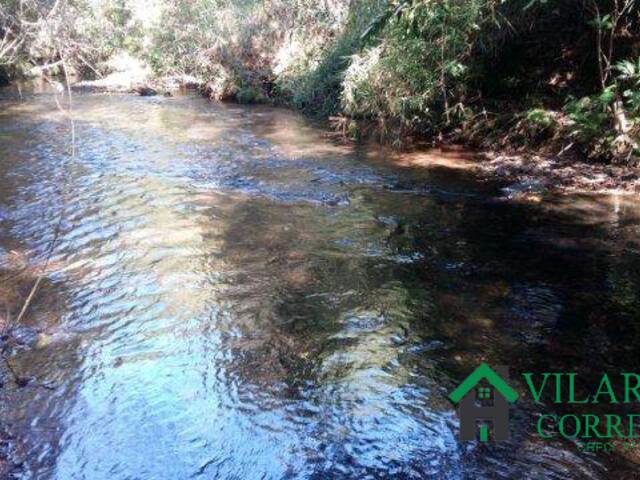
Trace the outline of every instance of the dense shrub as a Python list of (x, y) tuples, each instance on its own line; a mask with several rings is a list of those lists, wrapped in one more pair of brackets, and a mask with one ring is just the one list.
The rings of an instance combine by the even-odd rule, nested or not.
[(68, 68), (76, 71), (83, 75), (89, 75), (98, 73), (104, 62), (120, 50), (128, 50), (134, 53), (141, 52), (143, 31), (141, 26), (134, 18), (126, 0), (108, 0), (98, 3), (87, 0), (46, 1), (36, 0), (4, 0), (0, 5), (0, 65), (15, 76), (29, 73), (34, 67), (43, 68), (50, 74), (60, 73), (63, 59)]
[[(470, 56), (474, 43), (482, 24), (489, 16), (493, 2), (482, 0), (452, 0), (431, 2), (406, 2), (395, 5), (391, 14), (374, 21), (371, 27), (378, 31), (376, 47), (366, 47), (362, 54), (355, 56), (346, 73), (343, 89), (342, 104), (345, 112), (351, 115), (375, 118), (382, 127), (391, 124), (392, 131), (434, 133), (440, 129), (450, 127), (459, 121), (465, 113), (469, 79), (473, 72)], [(375, 24), (385, 22), (382, 29)]]

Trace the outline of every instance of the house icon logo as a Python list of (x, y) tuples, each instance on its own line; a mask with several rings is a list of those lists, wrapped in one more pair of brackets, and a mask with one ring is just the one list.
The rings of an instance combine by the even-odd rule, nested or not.
[(489, 424), (491, 424), (493, 433), (492, 437), (494, 441), (508, 440), (510, 436), (509, 425), (509, 403), (514, 402), (518, 397), (518, 393), (508, 385), (509, 375), (508, 368), (504, 366), (498, 366), (494, 369), (483, 363), (477, 368), (449, 395), (449, 399), (458, 406), (458, 413), (460, 421), (460, 429), (459, 438), (463, 441), (475, 440), (479, 436), (480, 441), (485, 442), (489, 440), (490, 434)]

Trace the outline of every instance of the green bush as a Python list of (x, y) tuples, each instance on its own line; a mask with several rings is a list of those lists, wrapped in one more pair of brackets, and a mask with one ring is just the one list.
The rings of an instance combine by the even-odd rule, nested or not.
[(264, 103), (267, 99), (263, 94), (260, 89), (253, 87), (242, 87), (236, 94), (236, 99), (239, 103), (244, 104)]
[(357, 53), (363, 44), (361, 36), (371, 18), (384, 8), (384, 2), (373, 0), (337, 0), (331, 9), (323, 2), (309, 2), (300, 8), (295, 25), (290, 31), (290, 36), (278, 50), (279, 58), (275, 66), (275, 93), (281, 101), (308, 112), (324, 116), (340, 113), (340, 99), (345, 73), (350, 64), (351, 56)]
[(609, 111), (615, 98), (615, 87), (611, 86), (600, 94), (596, 95), (588, 96), (577, 99), (573, 98), (569, 99), (564, 109), (571, 121), (571, 134), (579, 143), (604, 142), (610, 142), (612, 139), (610, 135), (605, 138), (601, 135), (608, 130), (611, 122), (611, 117)]
[(540, 108), (534, 108), (527, 111), (525, 117), (530, 125), (545, 130), (554, 127), (556, 123), (553, 113), (547, 110)]
[(565, 110), (570, 120), (570, 135), (579, 143), (587, 146), (590, 153), (596, 156), (613, 158), (625, 156), (629, 158), (631, 154), (638, 151), (638, 141), (640, 121), (640, 58), (635, 62), (628, 60), (623, 60), (616, 65), (617, 76), (614, 82), (603, 89), (600, 93), (576, 99), (572, 98), (566, 103)]
[(458, 125), (467, 112), (468, 87), (475, 67), (471, 53), (482, 24), (489, 18), (495, 2), (484, 0), (439, 0), (431, 2), (423, 1), (403, 2), (392, 4), (386, 14), (378, 17), (371, 24), (366, 37), (374, 36), (378, 46), (367, 48), (353, 57), (345, 76), (341, 100), (345, 113), (357, 117), (372, 118), (395, 134), (416, 132), (431, 133)]

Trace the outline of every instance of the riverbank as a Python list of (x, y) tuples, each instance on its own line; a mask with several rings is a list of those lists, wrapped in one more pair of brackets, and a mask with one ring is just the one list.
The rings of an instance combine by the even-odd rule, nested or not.
[[(267, 2), (232, 2), (223, 6), (211, 0), (160, 2), (144, 11), (126, 0), (114, 12), (109, 6), (52, 12), (41, 20), (43, 31), (32, 32), (21, 8), (14, 13), (17, 25), (24, 21), (24, 38), (17, 36), (3, 76), (36, 70), (56, 76), (63, 69), (97, 78), (77, 87), (94, 92), (109, 92), (107, 83), (119, 76), (122, 60), (141, 59), (139, 74), (178, 78), (186, 75), (201, 79), (203, 91), (212, 99), (247, 103), (262, 102), (288, 106), (323, 119), (333, 118), (343, 135), (356, 138), (366, 133), (398, 148), (422, 141), (441, 143), (445, 140), (499, 151), (493, 145), (543, 152), (581, 153), (584, 159), (624, 165), (640, 165), (640, 78), (638, 13), (630, 0), (621, 3), (568, 1), (550, 10), (543, 1), (466, 1), (453, 4), (421, 1), (382, 2), (365, 0), (310, 3), (279, 0)], [(143, 94), (168, 93), (168, 89), (121, 79), (119, 91)], [(46, 27), (53, 20), (64, 23), (72, 18), (85, 20), (92, 28), (78, 28), (86, 22), (70, 22), (68, 32)], [(33, 16), (41, 12), (34, 6)]]
[(104, 67), (109, 73), (96, 79), (83, 79), (74, 82), (71, 86), (73, 91), (85, 93), (108, 94), (134, 94), (144, 96), (164, 95), (169, 96), (181, 89), (190, 88), (201, 88), (204, 83), (190, 75), (155, 76), (145, 62), (124, 52), (122, 52), (109, 60)]
[[(330, 119), (316, 117), (317, 122), (324, 130), (325, 136), (338, 145), (355, 145), (363, 143), (374, 145), (393, 163), (404, 168), (465, 170), (475, 175), (482, 181), (499, 181), (505, 183), (505, 192), (511, 200), (538, 202), (544, 194), (569, 194), (576, 193), (634, 195), (640, 194), (640, 168), (628, 165), (589, 161), (579, 154), (571, 150), (554, 155), (548, 146), (543, 145), (538, 149), (512, 149), (506, 147), (495, 149), (486, 149), (442, 141), (435, 144), (418, 143), (411, 148), (403, 151), (381, 143), (374, 139), (358, 140), (348, 135)], [(136, 68), (132, 70), (122, 69), (97, 80), (81, 80), (71, 84), (72, 93), (83, 94), (162, 96), (184, 95), (186, 91), (197, 92), (212, 102), (223, 101), (212, 99), (207, 83), (190, 75), (159, 77), (144, 68)], [(229, 104), (240, 103), (234, 96), (222, 102)], [(274, 103), (266, 98), (259, 105)], [(59, 91), (66, 90), (60, 83)], [(287, 109), (297, 111), (289, 106), (282, 106)]]
[[(404, 167), (465, 169), (479, 176), (483, 180), (497, 180), (509, 183), (505, 190), (512, 199), (536, 201), (545, 193), (563, 193), (623, 194), (627, 195), (640, 194), (640, 168), (627, 165), (619, 165), (590, 161), (571, 151), (553, 155), (520, 149), (519, 153), (508, 149), (488, 150), (466, 148), (460, 145), (442, 142), (434, 147), (419, 144), (407, 152), (401, 152), (381, 143), (379, 148), (384, 150), (392, 162)], [(73, 89), (81, 92), (171, 96), (185, 89), (195, 90), (213, 101), (223, 101), (212, 97), (210, 85), (194, 77), (186, 76), (163, 77), (145, 76), (120, 72), (97, 81), (85, 81), (74, 84)], [(336, 128), (329, 118), (320, 121), (329, 136), (336, 142), (354, 144), (359, 142), (340, 128)], [(238, 102), (237, 96), (230, 96), (224, 102), (255, 103), (251, 101)], [(269, 99), (263, 98), (257, 103), (270, 103)], [(549, 151), (545, 146), (539, 150)]]
[(406, 153), (395, 153), (390, 156), (393, 163), (407, 168), (445, 168), (472, 172), (482, 180), (491, 181), (499, 180), (509, 184), (503, 189), (511, 199), (537, 201), (546, 193), (573, 194), (578, 193), (632, 195), (640, 194), (640, 168), (618, 165), (610, 165), (587, 162), (574, 156), (546, 156), (534, 153), (511, 153), (504, 151), (470, 151), (461, 146), (446, 145), (441, 147)]
[[(360, 143), (375, 144), (388, 158), (390, 162), (405, 168), (465, 170), (478, 176), (481, 181), (498, 181), (506, 183), (505, 191), (512, 200), (538, 201), (545, 193), (558, 193), (563, 194), (580, 193), (633, 195), (640, 194), (640, 168), (628, 165), (589, 161), (575, 152), (569, 151), (555, 155), (549, 154), (549, 148), (541, 147), (540, 151), (521, 149), (515, 151), (506, 147), (494, 150), (470, 147), (444, 141), (434, 146), (420, 143), (405, 151), (398, 150), (373, 140), (358, 140), (347, 135), (327, 118), (316, 118), (324, 130), (327, 137), (337, 144), (355, 145)], [(121, 71), (97, 80), (83, 80), (72, 84), (72, 91), (81, 94), (133, 95), (148, 96), (170, 96), (183, 94), (188, 91), (198, 92), (212, 102), (222, 101), (212, 99), (205, 82), (190, 76), (157, 77), (147, 73), (143, 75)], [(242, 103), (232, 97), (223, 103)], [(288, 109), (297, 111), (291, 107), (283, 106)], [(261, 104), (270, 103), (266, 99)]]

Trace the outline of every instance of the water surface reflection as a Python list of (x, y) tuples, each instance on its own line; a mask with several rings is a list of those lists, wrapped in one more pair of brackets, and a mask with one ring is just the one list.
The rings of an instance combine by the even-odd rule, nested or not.
[(17, 478), (506, 478), (601, 478), (633, 468), (621, 461), (581, 454), (569, 443), (542, 443), (528, 434), (531, 412), (525, 403), (515, 413), (518, 432), (510, 443), (484, 446), (457, 443), (457, 419), (445, 395), (480, 360), (530, 369), (579, 370), (637, 368), (639, 324), (639, 209), (635, 203), (609, 198), (552, 198), (536, 206), (506, 203), (495, 185), (479, 183), (461, 170), (408, 170), (383, 160), (384, 153), (329, 142), (318, 129), (296, 115), (274, 108), (215, 105), (193, 97), (157, 98), (79, 96), (74, 100), (78, 158), (69, 162), (68, 125), (47, 93), (7, 103), (0, 114), (0, 211), (9, 213), (0, 225), (3, 239), (16, 239), (39, 260), (45, 253), (61, 210), (67, 206), (49, 277), (63, 287), (57, 321), (42, 328), (37, 348), (14, 351), (14, 363), (56, 389), (24, 388), (3, 416), (19, 442), (16, 456), (24, 462)]

